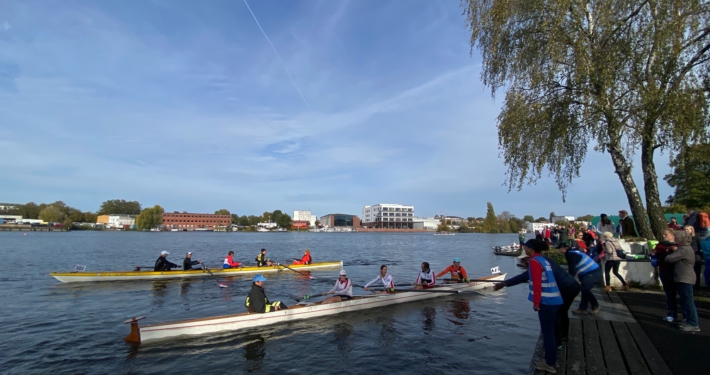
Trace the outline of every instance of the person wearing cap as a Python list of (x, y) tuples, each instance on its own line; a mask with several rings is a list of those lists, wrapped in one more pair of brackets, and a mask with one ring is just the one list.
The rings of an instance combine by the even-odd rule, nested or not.
[(463, 281), (468, 281), (468, 277), (465, 268), (460, 265), (460, 260), (458, 257), (453, 259), (453, 264), (448, 266), (447, 268), (436, 275), (436, 277), (441, 277), (447, 273), (451, 273), (451, 279), (460, 283), (465, 282)]
[(421, 265), (421, 270), (416, 280), (415, 285), (413, 289), (428, 289), (434, 287), (436, 283), (436, 276), (434, 272), (430, 270), (430, 266), (428, 262), (423, 262)]
[(266, 258), (267, 249), (263, 248), (262, 248), (260, 253), (255, 259), (256, 262), (258, 267), (267, 266), (272, 266), (273, 262), (269, 259)]
[(183, 262), (183, 270), (193, 270), (192, 266), (199, 264), (201, 264), (201, 262), (199, 259), (195, 261), (192, 260), (192, 252), (187, 252), (186, 257)]
[(366, 292), (370, 286), (378, 281), (381, 281), (386, 291), (377, 292), (381, 294), (386, 293), (393, 293), (394, 289), (394, 284), (392, 275), (388, 273), (388, 269), (386, 265), (381, 265), (380, 270), (380, 274), (375, 278), (366, 284), (363, 288)]
[(556, 248), (564, 254), (568, 264), (568, 273), (573, 276), (577, 275), (580, 283), (581, 293), (581, 301), (578, 308), (571, 313), (576, 314), (588, 314), (587, 308), (591, 303), (591, 313), (596, 314), (601, 308), (597, 300), (592, 292), (592, 288), (602, 282), (602, 271), (600, 266), (594, 260), (584, 253), (576, 249), (570, 249), (567, 244), (562, 244)]
[(241, 263), (233, 260), (234, 252), (235, 251), (229, 251), (228, 255), (224, 260), (223, 265), (223, 269), (234, 268), (239, 268), (241, 267)]
[(267, 279), (259, 273), (253, 277), (252, 281), (253, 281), (251, 289), (245, 301), (245, 306), (250, 313), (266, 313), (285, 309), (289, 308), (280, 301), (270, 302), (266, 295), (263, 287), (264, 283)]
[(154, 271), (170, 271), (172, 267), (173, 268), (179, 268), (179, 266), (178, 265), (168, 261), (167, 257), (170, 253), (166, 251), (162, 251), (160, 256), (159, 257), (155, 262)]
[(632, 218), (628, 216), (628, 212), (625, 210), (619, 210), (619, 217), (620, 237), (625, 238), (631, 238), (638, 237), (637, 230), (636, 232), (635, 224)]
[(323, 295), (334, 294), (334, 297), (329, 297), (323, 300), (322, 304), (338, 302), (344, 301), (352, 299), (352, 282), (347, 278), (347, 274), (345, 270), (341, 270), (333, 288), (329, 291), (323, 293)]
[[(557, 352), (558, 346), (555, 332), (556, 320), (559, 311), (564, 302), (550, 262), (540, 254), (547, 245), (543, 240), (529, 240), (524, 245), (525, 254), (530, 257), (527, 279), (529, 286), (528, 300), (533, 301), (533, 309), (538, 312), (543, 341), (545, 356), (544, 361), (535, 362), (536, 369), (556, 373)], [(523, 276), (519, 276), (494, 285), (494, 289), (498, 290), (507, 285), (514, 285), (522, 282)]]
[(312, 263), (312, 260), (309, 249), (305, 249), (303, 257), (299, 260), (300, 259), (294, 259), (294, 264), (297, 265), (308, 265)]
[[(541, 255), (542, 251), (550, 249), (544, 241), (534, 240), (529, 240), (523, 245), (533, 249), (535, 256), (540, 256), (549, 262), (551, 267), (553, 274), (561, 295), (563, 302), (557, 313), (554, 330), (556, 344), (562, 347), (562, 342), (568, 338), (569, 326), (569, 319), (568, 312), (574, 300), (580, 292), (580, 288), (579, 284), (570, 274), (551, 258)], [(505, 287), (509, 287), (524, 283), (529, 283), (530, 275), (527, 270), (519, 275), (499, 283), (494, 284), (493, 289), (497, 291)], [(527, 260), (525, 265), (529, 264), (530, 257), (527, 256), (520, 261)]]

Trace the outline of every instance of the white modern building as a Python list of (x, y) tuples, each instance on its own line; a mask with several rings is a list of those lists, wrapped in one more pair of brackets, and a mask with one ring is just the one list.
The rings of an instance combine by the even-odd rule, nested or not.
[(437, 218), (419, 218), (415, 217), (413, 223), (414, 221), (414, 229), (423, 229), (431, 231), (436, 231), (441, 221)]
[(307, 221), (309, 222), (311, 227), (314, 227), (317, 220), (317, 218), (315, 214), (314, 216), (310, 210), (294, 210), (293, 212), (292, 221)]
[(555, 226), (553, 223), (549, 222), (534, 222), (532, 223), (528, 223), (528, 229), (527, 227), (528, 232), (534, 233), (536, 231), (542, 231), (546, 226), (550, 229), (551, 229)]
[[(135, 221), (136, 215), (99, 215), (102, 216), (107, 216), (107, 220), (103, 223), (107, 228), (112, 229), (135, 228)], [(97, 221), (99, 222), (103, 221), (97, 218)]]
[(364, 206), (362, 212), (361, 225), (365, 227), (376, 228), (414, 229), (414, 205), (388, 204), (378, 204), (371, 206)]
[(551, 219), (552, 223), (555, 223), (559, 221), (566, 221), (571, 223), (572, 222), (576, 219), (575, 218), (574, 216), (552, 216)]

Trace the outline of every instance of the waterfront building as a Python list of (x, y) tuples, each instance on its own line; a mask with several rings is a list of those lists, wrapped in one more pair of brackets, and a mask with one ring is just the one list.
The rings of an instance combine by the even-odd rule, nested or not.
[(293, 210), (292, 222), (299, 222), (298, 226), (293, 226), (294, 228), (301, 227), (303, 221), (308, 222), (307, 226), (314, 227), (317, 220), (316, 214), (314, 216), (310, 210)]
[(162, 217), (163, 221), (163, 226), (169, 229), (188, 230), (186, 231), (199, 230), (212, 230), (231, 225), (231, 215), (204, 214), (194, 213), (163, 213)]
[(20, 215), (0, 215), (0, 219), (1, 219), (6, 223), (14, 223), (22, 220), (22, 216)]
[(108, 229), (126, 229), (135, 228), (135, 221), (136, 215), (101, 215), (97, 216), (97, 220), (96, 224), (100, 224)]
[(0, 203), (0, 211), (17, 209), (22, 204), (14, 203)]
[(575, 217), (573, 216), (551, 216), (550, 220), (552, 223), (556, 223), (559, 221), (573, 222), (575, 219)]
[(528, 232), (534, 233), (537, 229), (537, 231), (542, 231), (546, 225), (551, 231), (555, 225), (553, 223), (545, 221), (546, 222), (538, 222), (528, 223), (528, 229), (527, 227)]
[(430, 231), (437, 231), (438, 227), (441, 222), (439, 218), (420, 218), (414, 217), (413, 224), (413, 229), (422, 229)]
[(330, 214), (320, 217), (320, 224), (327, 227), (332, 228), (352, 227), (357, 228), (361, 226), (361, 219), (354, 215), (344, 214), (335, 213), (337, 214)]
[(404, 229), (414, 229), (414, 205), (388, 204), (377, 204), (372, 206), (364, 206), (362, 210), (362, 226), (370, 228), (381, 228)]

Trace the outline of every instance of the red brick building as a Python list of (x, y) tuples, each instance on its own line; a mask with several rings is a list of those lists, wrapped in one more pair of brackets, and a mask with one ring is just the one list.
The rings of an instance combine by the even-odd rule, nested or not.
[(162, 217), (164, 226), (168, 229), (188, 230), (189, 231), (197, 229), (215, 229), (220, 226), (224, 227), (231, 225), (231, 216), (229, 215), (203, 214), (193, 213), (163, 213)]
[(292, 228), (296, 228), (307, 229), (310, 225), (310, 221), (302, 220), (292, 220)]

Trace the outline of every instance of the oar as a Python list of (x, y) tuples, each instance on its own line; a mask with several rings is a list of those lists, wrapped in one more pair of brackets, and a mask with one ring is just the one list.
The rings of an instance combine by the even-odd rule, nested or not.
[[(134, 265), (135, 269), (135, 271), (140, 272), (141, 272), (141, 268), (146, 268), (150, 270), (145, 270), (142, 272), (153, 272), (154, 266), (140, 266)], [(175, 267), (171, 267), (174, 268), (182, 268), (182, 266), (177, 266)]]
[(220, 282), (213, 274), (208, 267), (204, 264), (203, 265), (204, 269), (207, 270), (210, 275), (214, 278), (218, 285), (222, 288), (226, 288), (228, 287), (227, 285)]
[[(410, 283), (395, 283), (394, 286), (411, 286), (414, 284)], [(376, 289), (374, 288), (386, 289), (382, 286), (370, 286), (369, 289)], [(365, 287), (364, 285), (353, 284), (354, 287), (366, 288)]]
[[(461, 292), (460, 290), (451, 290), (429, 289), (398, 289), (400, 290), (395, 290), (395, 292), (412, 292), (433, 293), (442, 293), (457, 294)], [(378, 291), (389, 290), (389, 288), (385, 289), (386, 288), (373, 288), (368, 290)]]
[(278, 263), (275, 264), (278, 266), (280, 266), (288, 269), (294, 272), (301, 274), (301, 275), (309, 277), (309, 279), (316, 279), (316, 277), (310, 275), (293, 269), (285, 265)]
[(292, 298), (298, 302), (299, 302), (302, 300), (308, 300), (319, 297), (323, 297), (327, 294), (323, 293), (320, 293), (322, 294), (318, 294), (304, 295), (304, 296), (299, 298), (294, 296), (291, 296), (291, 299)]

